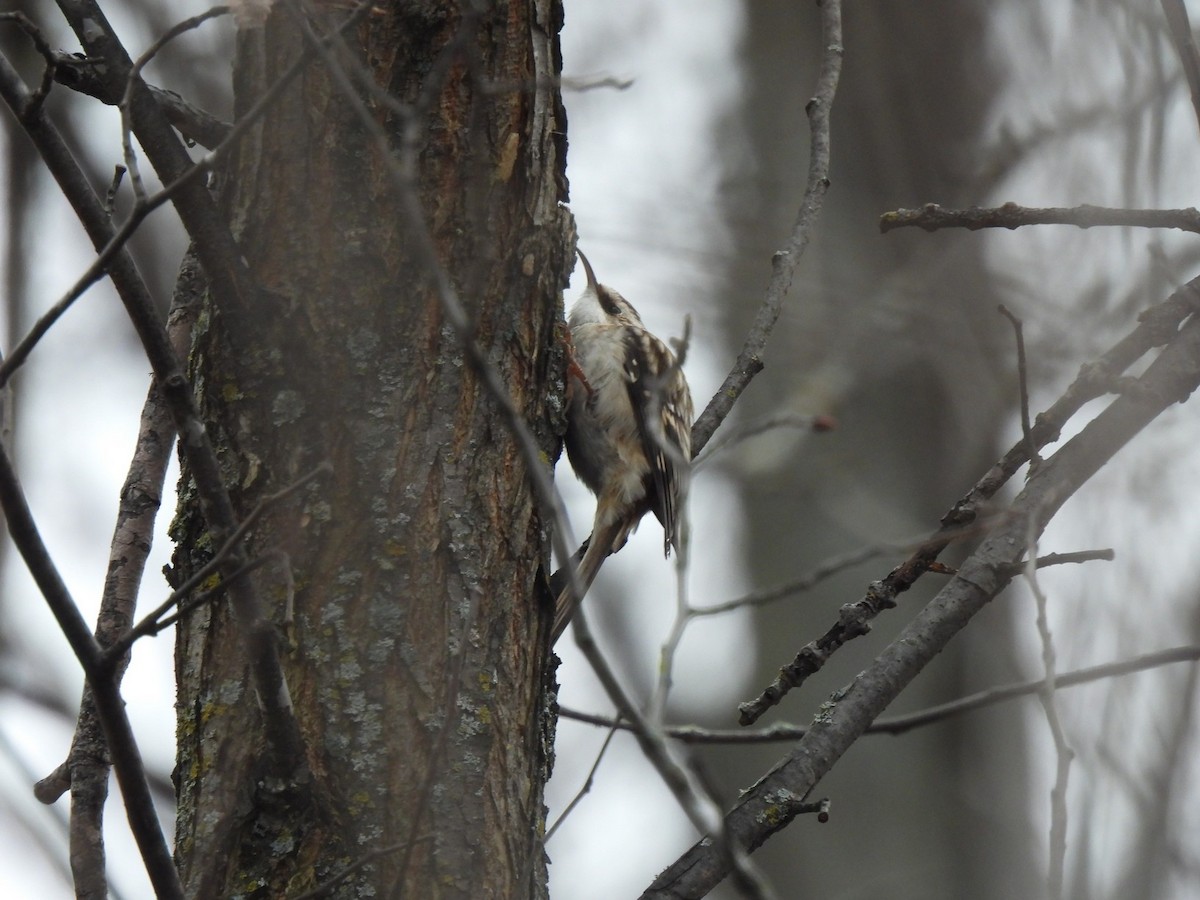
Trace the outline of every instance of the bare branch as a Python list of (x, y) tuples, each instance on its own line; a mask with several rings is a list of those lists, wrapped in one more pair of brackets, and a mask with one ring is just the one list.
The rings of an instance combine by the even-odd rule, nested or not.
[(141, 71), (167, 43), (179, 36), (198, 27), (210, 19), (228, 14), (231, 9), (227, 6), (216, 6), (202, 13), (177, 23), (150, 45), (131, 66), (125, 80), (125, 87), (118, 105), (122, 124), (122, 146), (125, 162), (137, 202), (144, 202), (146, 196), (132, 143), (132, 117), (131, 108), (135, 92), (139, 85), (146, 87), (141, 81)]
[[(278, 558), (272, 551), (267, 551), (247, 561), (232, 572), (223, 576), (220, 582), (208, 590), (196, 594), (185, 600), (175, 592), (162, 604), (119, 638), (110, 653), (118, 646), (127, 648), (140, 638), (155, 636), (188, 616), (195, 610), (224, 596), (230, 585)], [(280, 575), (286, 581), (291, 579), (286, 571)], [(174, 613), (166, 614), (172, 607), (176, 607)], [(282, 565), (288, 564), (283, 560)]]
[(0, 447), (0, 500), (12, 539), (34, 578), (59, 626), (79, 661), (95, 698), (97, 713), (103, 724), (114, 768), (121, 788), (130, 825), (157, 896), (161, 898), (182, 898), (183, 894), (174, 863), (155, 812), (143, 765), (119, 691), (103, 665), (101, 647), (93, 637), (43, 543), (7, 453)]
[[(157, 383), (152, 383), (144, 404), (135, 451), (121, 492), (117, 519), (110, 549), (109, 565), (95, 631), (96, 641), (103, 647), (109, 646), (131, 623), (147, 557), (153, 542), (154, 523), (159, 508), (167, 465), (174, 444), (175, 428)], [(110, 891), (102, 830), (110, 767), (104, 734), (90, 687), (85, 688), (65, 769), (71, 793), (70, 861), (78, 897), (103, 897)], [(193, 311), (178, 302), (170, 318), (171, 339), (176, 348), (189, 346)], [(124, 651), (113, 656), (110, 650), (104, 661), (114, 687), (118, 689), (129, 658)], [(45, 803), (58, 798), (48, 796), (59, 782), (57, 771), (38, 783), (36, 794)]]
[(579, 790), (545, 833), (544, 842), (548, 843), (561, 825), (574, 810), (593, 786), (595, 776), (615, 735), (620, 728), (620, 720), (614, 720), (582, 785)]
[(806, 415), (795, 413), (786, 413), (778, 415), (770, 416), (729, 429), (719, 438), (710, 442), (703, 454), (696, 457), (692, 464), (692, 472), (707, 464), (718, 454), (742, 442), (775, 429), (792, 429), (822, 433), (836, 429), (836, 421), (830, 416), (821, 414), (815, 415)]
[[(107, 271), (120, 294), (123, 285), (141, 281), (139, 275), (123, 248), (128, 240), (149, 214), (172, 199), (201, 175), (214, 169), (216, 165), (263, 115), (311, 61), (313, 54), (306, 52), (246, 112), (213, 150), (182, 172), (178, 178), (156, 193), (135, 204), (126, 221), (114, 233), (107, 213), (98, 221), (75, 207), (99, 255), (60, 300), (40, 318), (0, 366), (0, 386), (6, 383), (15, 369), (21, 366), (39, 341), (68, 308)], [(53, 125), (39, 115), (23, 121), (27, 132), (34, 141), (64, 194), (70, 200), (91, 196), (91, 187)], [(25, 108), (27, 92), (16, 73), (6, 61), (0, 60), (0, 91), (15, 113)], [(369, 8), (370, 0), (364, 0), (324, 42), (329, 44), (342, 30), (354, 26)], [(115, 90), (110, 84), (100, 83), (96, 89), (111, 93)]]
[[(1129, 380), (1127, 389), (1033, 473), (1007, 515), (964, 564), (958, 573), (848, 687), (837, 693), (789, 755), (738, 800), (725, 822), (728, 833), (742, 846), (754, 849), (787, 824), (793, 816), (790, 806), (778, 802), (779, 796), (803, 798), (900, 692), (1008, 582), (1007, 569), (1024, 550), (1030, 521), (1037, 536), (1061, 507), (1111, 457), (1164, 410), (1190, 396), (1200, 384), (1200, 322), (1193, 318), (1173, 337), (1141, 377)], [(728, 874), (728, 867), (721, 855), (701, 841), (661, 875), (642, 896), (660, 898), (703, 895)]]
[(38, 53), (42, 56), (46, 63), (39, 86), (29, 94), (23, 109), (14, 111), (20, 120), (39, 115), (54, 81), (57, 67), (57, 58), (41, 31), (23, 12), (12, 12), (0, 13), (0, 22), (12, 22), (29, 37)]
[(820, 0), (822, 20), (822, 62), (816, 88), (806, 107), (811, 130), (808, 178), (805, 193), (791, 234), (785, 247), (774, 254), (772, 273), (767, 292), (736, 361), (719, 389), (694, 424), (692, 438), (693, 456), (699, 454), (729, 413), (737, 400), (753, 378), (763, 367), (761, 356), (781, 312), (801, 257), (806, 248), (829, 186), (830, 134), (830, 112), (839, 79), (843, 54), (840, 0)]
[(1056, 651), (1047, 615), (1048, 601), (1037, 580), (1036, 550), (1037, 546), (1037, 525), (1031, 517), (1027, 540), (1027, 560), (1024, 573), (1035, 599), (1037, 629), (1041, 643), (1044, 675), (1037, 694), (1052, 735), (1056, 754), (1056, 777), (1051, 793), (1051, 819), (1049, 849), (1048, 893), (1051, 900), (1060, 900), (1063, 894), (1067, 833), (1067, 792), (1070, 768), (1075, 755), (1066, 740), (1065, 732), (1058, 714), (1056, 699), (1057, 675)]
[(128, 110), (134, 133), (163, 185), (179, 182), (172, 200), (189, 235), (193, 240), (217, 302), (221, 307), (243, 309), (252, 306), (256, 291), (242, 255), (215, 200), (204, 183), (194, 177), (182, 180), (193, 167), (192, 160), (141, 78), (132, 73), (133, 63), (96, 0), (57, 0), (58, 5), (88, 57), (105, 61), (96, 71), (110, 92), (123, 97), (131, 75), (134, 85)]
[[(327, 460), (283, 488), (262, 498), (209, 560), (169, 595), (163, 603), (143, 619), (137, 626), (114, 638), (106, 653), (106, 658), (111, 661), (124, 653), (137, 638), (159, 632), (162, 617), (216, 572), (224, 569), (226, 561), (233, 555), (239, 553), (243, 540), (257, 521), (267, 511), (319, 477), (333, 473), (332, 465)], [(264, 560), (254, 560), (241, 565), (239, 569), (225, 574), (221, 585), (205, 593), (212, 594), (226, 590), (230, 583), (263, 564)]]
[[(1037, 694), (1044, 684), (1044, 677), (991, 688), (913, 713), (876, 719), (863, 733), (899, 735), (908, 731), (1021, 697)], [(1147, 654), (1123, 661), (1103, 664), (1060, 674), (1056, 677), (1056, 687), (1061, 689), (1150, 670), (1177, 663), (1194, 663), (1200, 660), (1200, 645), (1187, 645)], [(665, 726), (667, 737), (689, 744), (750, 744), (797, 741), (810, 730), (807, 726), (776, 723), (759, 729), (710, 729), (692, 725)], [(562, 717), (600, 727), (628, 730), (630, 724), (605, 716), (584, 712), (560, 706), (559, 712)]]
[(1177, 229), (1200, 234), (1200, 213), (1194, 208), (1168, 210), (1150, 209), (1117, 209), (1086, 205), (1068, 208), (1029, 208), (1010, 202), (996, 208), (947, 209), (931, 202), (918, 209), (900, 209), (883, 214), (880, 219), (880, 231), (884, 233), (903, 227), (918, 227), (930, 232), (946, 228), (964, 228), (971, 231), (989, 228), (1013, 229), (1031, 225), (1059, 224), (1072, 225), (1082, 229), (1103, 226), (1116, 226)]
[[(1029, 458), (1024, 437), (1007, 452), (941, 520), (941, 527), (905, 562), (891, 571), (885, 578), (871, 584), (863, 598), (841, 606), (837, 622), (823, 636), (805, 645), (759, 697), (740, 706), (742, 725), (750, 725), (781, 698), (823, 667), (830, 656), (846, 643), (868, 632), (871, 621), (883, 611), (895, 607), (898, 595), (908, 590), (932, 565), (942, 551), (967, 528), (975, 524), (983, 507)], [(1060, 430), (1084, 404), (1117, 388), (1120, 374), (1149, 351), (1175, 339), (1181, 322), (1200, 306), (1200, 279), (1195, 279), (1176, 290), (1169, 298), (1141, 313), (1138, 326), (1097, 361), (1083, 366), (1075, 380), (1051, 407), (1037, 416), (1031, 430), (1034, 447), (1041, 448), (1058, 440)]]
[(1013, 325), (1016, 339), (1018, 366), (1021, 422), (1028, 458), (1032, 466), (1040, 463), (1041, 459), (1032, 437), (1029, 407), (1027, 364), (1022, 321), (1005, 306), (1001, 304), (998, 309)]
[(594, 641), (582, 604), (575, 612), (572, 625), (575, 642), (587, 659), (622, 719), (628, 722), (643, 754), (653, 766), (698, 831), (712, 835), (711, 841), (727, 868), (740, 874), (739, 883), (752, 897), (769, 896), (769, 889), (749, 863), (748, 856), (726, 831), (719, 810), (693, 771), (677, 762), (672, 755), (663, 730), (648, 718), (632, 703)]
[[(186, 100), (175, 92), (147, 84), (149, 91), (161, 108), (172, 126), (189, 142), (211, 150), (226, 140), (233, 126)], [(76, 54), (55, 54), (54, 79), (58, 84), (95, 98), (108, 105), (116, 106), (120, 101), (122, 94), (109, 91), (108, 86), (96, 72), (96, 61)]]
[(692, 614), (697, 617), (718, 615), (746, 607), (763, 606), (811, 589), (831, 577), (849, 568), (890, 553), (910, 552), (915, 545), (912, 541), (899, 544), (886, 544), (867, 546), (830, 558), (797, 578), (784, 584), (750, 593), (735, 599), (703, 607), (693, 608)]

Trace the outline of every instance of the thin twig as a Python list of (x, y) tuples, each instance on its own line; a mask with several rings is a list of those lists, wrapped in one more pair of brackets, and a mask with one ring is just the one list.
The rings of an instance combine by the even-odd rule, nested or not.
[(823, 52), (821, 66), (815, 91), (805, 108), (810, 124), (809, 164), (806, 188), (793, 228), (785, 247), (774, 254), (771, 277), (766, 294), (735, 363), (724, 381), (694, 425), (692, 439), (693, 456), (699, 454), (729, 413), (754, 376), (763, 368), (762, 355), (782, 309), (801, 258), (809, 242), (830, 183), (830, 113), (840, 76), (843, 52), (840, 0), (821, 0)]
[(183, 898), (183, 891), (161, 827), (158, 821), (141, 758), (118, 690), (102, 663), (102, 652), (58, 572), (37, 528), (7, 453), (0, 447), (0, 498), (10, 535), (77, 658), (92, 689), (97, 711), (105, 731), (114, 769), (124, 797), (129, 823), (156, 894), (161, 898)]
[(699, 617), (718, 615), (744, 608), (758, 607), (787, 598), (811, 589), (826, 580), (848, 569), (884, 555), (911, 551), (919, 544), (912, 542), (894, 544), (882, 544), (866, 546), (828, 559), (802, 575), (781, 585), (749, 593), (737, 598), (708, 606), (692, 608), (692, 616)]
[[(199, 584), (199, 580), (189, 579), (188, 590), (177, 589), (164, 602), (135, 625), (119, 636), (107, 650), (106, 658), (127, 651), (139, 638), (156, 636), (196, 609), (223, 596), (231, 584), (264, 566), (274, 558), (267, 552), (247, 561), (231, 572), (222, 574), (221, 582), (187, 600), (183, 599)], [(167, 615), (169, 611), (178, 606), (173, 614)], [(210, 572), (218, 567), (212, 565)]]
[[(405, 850), (410, 846), (411, 842), (407, 841), (368, 851), (356, 860), (318, 886), (301, 894), (288, 897), (287, 900), (315, 900), (329, 895), (337, 885), (342, 883), (357, 871), (379, 858)], [(437, 835), (427, 834), (416, 838), (414, 843), (424, 843), (434, 839)]]
[(1030, 419), (1027, 363), (1022, 321), (1003, 304), (999, 304), (998, 311), (1010, 321), (1014, 329), (1016, 341), (1019, 381), (1020, 409), (1022, 432), (1026, 445), (1026, 451), (1032, 468), (1042, 462), (1032, 435), (1032, 427)]
[[(1044, 684), (1044, 677), (986, 689), (946, 703), (908, 714), (877, 718), (863, 733), (874, 735), (885, 734), (893, 736), (1018, 698), (1037, 694)], [(1142, 655), (1131, 659), (1088, 667), (1057, 675), (1056, 688), (1062, 689), (1175, 664), (1200, 662), (1200, 645), (1186, 645)], [(668, 737), (689, 744), (749, 744), (797, 741), (810, 730), (808, 726), (776, 723), (760, 729), (711, 729), (690, 725), (665, 726), (664, 730)], [(561, 717), (601, 727), (628, 730), (628, 724), (612, 718), (560, 706)]]
[(721, 437), (710, 441), (703, 454), (696, 457), (692, 463), (693, 472), (707, 464), (717, 455), (740, 443), (775, 429), (793, 429), (818, 433), (828, 432), (836, 428), (836, 421), (831, 417), (823, 414), (813, 415), (794, 413), (785, 413), (766, 417), (725, 431)]
[(142, 69), (171, 41), (183, 34), (195, 29), (208, 20), (228, 14), (231, 9), (227, 6), (216, 6), (206, 11), (177, 23), (157, 39), (134, 61), (127, 74), (123, 93), (118, 108), (121, 119), (122, 147), (126, 166), (129, 172), (132, 187), (136, 201), (143, 202), (146, 196), (132, 141), (133, 130), (131, 108), (135, 91), (141, 82), (140, 77)]
[(691, 460), (669, 441), (662, 425), (662, 411), (670, 385), (684, 366), (691, 339), (691, 315), (685, 318), (682, 338), (670, 340), (676, 354), (674, 362), (666, 371), (647, 381), (649, 397), (644, 419), (648, 426), (648, 436), (657, 449), (669, 458), (675, 469), (678, 495), (677, 499), (675, 535), (676, 614), (671, 630), (661, 646), (657, 681), (648, 706), (648, 717), (661, 729), (672, 683), (675, 654), (692, 615), (688, 591), (691, 525), (688, 509), (691, 479)]
[(931, 202), (918, 209), (899, 209), (883, 214), (880, 219), (880, 231), (884, 233), (903, 227), (918, 227), (928, 231), (950, 228), (977, 230), (988, 228), (1016, 229), (1025, 226), (1055, 224), (1072, 225), (1081, 229), (1104, 226), (1116, 226), (1177, 229), (1200, 234), (1200, 212), (1193, 208), (1167, 210), (1155, 209), (1117, 209), (1088, 205), (1066, 208), (1030, 208), (1010, 202), (994, 208), (947, 209)]
[[(1079, 564), (1095, 561), (1111, 561), (1115, 559), (1115, 551), (1110, 548), (1096, 550), (1046, 554), (1034, 560), (1034, 568), (1039, 569), (1067, 564)], [(1024, 573), (1029, 567), (1027, 560), (1013, 565), (1008, 571), (1014, 576)]]
[(620, 78), (612, 76), (598, 76), (594, 77), (563, 77), (558, 80), (559, 86), (564, 90), (579, 93), (583, 93), (601, 89), (611, 89), (619, 91), (626, 91), (635, 84), (635, 80), (630, 78)]
[[(837, 621), (825, 634), (801, 647), (793, 661), (780, 668), (777, 678), (756, 698), (738, 706), (742, 725), (752, 724), (791, 691), (817, 672), (840, 647), (869, 631), (871, 621), (887, 609), (895, 607), (898, 596), (911, 588), (930, 568), (942, 551), (966, 528), (973, 526), (993, 497), (1029, 459), (1024, 436), (941, 518), (941, 527), (904, 562), (882, 579), (871, 584), (863, 597), (840, 607)], [(1141, 313), (1138, 326), (1095, 362), (1084, 365), (1073, 382), (1056, 402), (1035, 418), (1031, 431), (1034, 444), (1038, 449), (1058, 440), (1061, 429), (1086, 403), (1116, 389), (1120, 375), (1152, 349), (1167, 345), (1177, 337), (1180, 324), (1200, 307), (1200, 277), (1179, 287), (1165, 300)]]
[[(228, 137), (233, 125), (214, 116), (172, 91), (148, 84), (147, 88), (172, 125), (190, 145), (198, 145), (207, 149), (214, 149)], [(99, 100), (107, 105), (114, 106), (120, 101), (121, 92), (113, 93), (96, 71), (97, 61), (77, 54), (57, 53), (55, 57), (56, 64), (54, 78), (56, 83)]]
[(548, 843), (561, 825), (580, 803), (585, 795), (589, 793), (594, 783), (596, 773), (614, 737), (620, 728), (620, 719), (613, 722), (582, 785), (563, 811), (546, 831), (543, 841)]
[(17, 11), (0, 13), (0, 22), (12, 22), (29, 37), (36, 50), (46, 63), (39, 86), (30, 93), (23, 108), (15, 111), (19, 119), (23, 121), (27, 117), (33, 118), (39, 115), (53, 84), (57, 67), (57, 57), (41, 31), (23, 12)]
[(1046, 597), (1037, 580), (1036, 552), (1038, 530), (1036, 520), (1031, 516), (1026, 541), (1026, 554), (1028, 558), (1024, 573), (1036, 602), (1036, 624), (1041, 644), (1044, 673), (1037, 695), (1042, 706), (1053, 740), (1056, 757), (1056, 777), (1051, 793), (1051, 819), (1049, 847), (1048, 893), (1050, 900), (1059, 900), (1063, 895), (1067, 830), (1067, 792), (1070, 768), (1074, 755), (1066, 740), (1065, 732), (1058, 714), (1056, 698), (1057, 679), (1056, 668), (1056, 651), (1048, 619)]
[[(162, 604), (142, 619), (140, 623), (115, 640), (106, 653), (110, 659), (125, 651), (137, 638), (158, 633), (167, 623), (160, 625), (159, 620), (185, 597), (216, 572), (223, 569), (229, 557), (238, 552), (246, 536), (263, 514), (320, 476), (333, 474), (332, 463), (324, 461), (277, 492), (262, 497), (251, 511), (207, 562), (171, 593)], [(265, 560), (247, 561), (231, 572), (223, 572), (222, 584), (206, 592), (205, 603), (215, 592), (227, 590), (230, 583), (261, 566)]]
[[(124, 249), (130, 237), (150, 214), (169, 201), (201, 175), (213, 170), (311, 62), (314, 54), (305, 53), (250, 107), (221, 143), (181, 173), (179, 177), (142, 202), (136, 202), (122, 225), (114, 232), (106, 215), (94, 225), (80, 208), (76, 208), (99, 254), (75, 283), (34, 325), (0, 365), (0, 387), (7, 383), (13, 372), (22, 365), (44, 335), (83, 293), (108, 271), (119, 293), (124, 285), (141, 279)], [(76, 165), (52, 125), (39, 117), (34, 121), (24, 123), (68, 199), (85, 196), (84, 191), (90, 192), (90, 185), (80, 172), (77, 177), (65, 169)], [(14, 70), (0, 59), (0, 79), (6, 100), (16, 113), (27, 106), (25, 90)], [(365, 0), (340, 25), (336, 34), (356, 24), (369, 8), (371, 0)]]
[(642, 714), (624, 691), (593, 638), (582, 604), (576, 611), (572, 621), (572, 629), (576, 644), (580, 648), (622, 719), (626, 720), (644, 756), (652, 765), (698, 831), (708, 835), (731, 871), (737, 873), (740, 886), (750, 898), (769, 898), (772, 892), (740, 845), (726, 832), (719, 809), (695, 773), (689, 768), (678, 763), (672, 754), (662, 728)]
[[(758, 847), (792, 820), (790, 807), (779, 803), (780, 791), (789, 798), (806, 796), (881, 713), (948, 644), (1009, 583), (1006, 569), (1024, 553), (1029, 520), (1035, 520), (1038, 536), (1061, 507), (1121, 449), (1169, 407), (1188, 398), (1200, 385), (1200, 322), (1193, 318), (1177, 331), (1140, 376), (1128, 379), (1125, 389), (1034, 473), (1009, 509), (956, 575), (903, 629), (819, 716), (793, 750), (756, 784), (741, 795), (724, 821), (741, 846)], [(685, 896), (703, 896), (729, 873), (728, 865), (716, 849), (701, 842), (682, 855), (642, 895), (649, 900)]]
[(127, 171), (125, 166), (119, 164), (114, 166), (114, 173), (104, 199), (104, 209), (107, 216), (111, 222), (116, 205), (117, 197), (120, 186)]

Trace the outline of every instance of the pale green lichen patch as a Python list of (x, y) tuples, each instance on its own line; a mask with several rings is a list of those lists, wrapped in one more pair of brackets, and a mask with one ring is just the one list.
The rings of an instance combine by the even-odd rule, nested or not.
[(280, 425), (295, 421), (304, 413), (306, 406), (303, 396), (297, 390), (285, 389), (276, 394), (271, 406), (271, 417), (273, 425)]

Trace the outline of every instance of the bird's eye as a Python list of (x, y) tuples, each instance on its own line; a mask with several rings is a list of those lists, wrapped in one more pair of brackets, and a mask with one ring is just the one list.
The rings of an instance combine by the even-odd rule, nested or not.
[(613, 293), (606, 289), (601, 287), (598, 292), (599, 301), (606, 314), (613, 316), (619, 315), (622, 311), (620, 303)]

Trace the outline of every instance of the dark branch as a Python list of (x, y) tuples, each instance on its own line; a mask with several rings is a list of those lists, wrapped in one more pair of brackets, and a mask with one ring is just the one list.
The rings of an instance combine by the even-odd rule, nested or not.
[(1086, 205), (1068, 208), (1029, 208), (1010, 202), (996, 208), (947, 209), (932, 203), (917, 209), (900, 209), (883, 214), (880, 219), (880, 231), (884, 233), (903, 227), (918, 227), (930, 232), (950, 227), (974, 230), (993, 228), (1014, 229), (1030, 225), (1059, 224), (1072, 225), (1082, 229), (1101, 226), (1118, 226), (1179, 229), (1200, 234), (1200, 213), (1194, 208), (1169, 210), (1147, 209), (1117, 209)]
[[(1027, 548), (1031, 532), (1036, 539), (1064, 503), (1120, 449), (1168, 407), (1187, 399), (1200, 385), (1200, 321), (1192, 317), (1139, 377), (1129, 380), (1126, 390), (1032, 474), (1007, 514), (962, 566), (961, 570), (848, 687), (836, 694), (790, 754), (740, 799), (726, 818), (726, 830), (747, 849), (756, 848), (789, 823), (795, 812), (790, 802), (780, 804), (779, 798), (804, 798), (908, 683), (1008, 584), (1010, 568)], [(701, 897), (729, 873), (723, 858), (702, 841), (681, 857), (642, 896), (649, 898)], [(1195, 282), (1185, 288), (1194, 292)]]
[[(95, 631), (96, 641), (103, 647), (110, 646), (132, 621), (146, 560), (153, 543), (154, 524), (161, 502), (164, 479), (175, 436), (174, 425), (157, 383), (152, 383), (143, 407), (135, 451), (120, 495), (118, 514), (110, 549), (109, 563)], [(108, 750), (90, 686), (85, 688), (65, 769), (71, 794), (70, 839), (70, 861), (78, 896), (104, 896), (109, 890), (103, 835), (103, 818), (109, 778)], [(190, 346), (193, 307), (179, 302), (178, 297), (168, 321), (172, 341), (177, 350)], [(129, 657), (121, 652), (114, 658), (110, 650), (106, 655), (106, 667), (115, 689), (119, 688)], [(55, 777), (61, 769), (39, 782), (35, 792), (43, 802), (53, 802), (57, 797), (48, 796), (61, 781)]]
[(56, 75), (57, 61), (56, 56), (40, 30), (23, 12), (14, 12), (0, 13), (0, 22), (12, 22), (29, 37), (36, 50), (46, 62), (41, 81), (38, 87), (28, 95), (24, 108), (16, 112), (19, 119), (23, 120), (27, 117), (34, 117), (39, 114), (50, 91)]
[[(151, 85), (146, 86), (163, 111), (170, 123), (187, 141), (211, 150), (226, 140), (233, 126), (186, 100), (174, 92)], [(108, 105), (117, 106), (122, 96), (109, 93), (107, 85), (96, 72), (95, 60), (75, 54), (60, 54), (55, 55), (54, 80), (63, 86), (95, 98)]]
[[(898, 595), (908, 590), (933, 564), (941, 552), (967, 528), (975, 524), (983, 507), (1030, 458), (1024, 437), (1009, 450), (941, 520), (941, 527), (905, 562), (891, 571), (885, 578), (870, 585), (864, 598), (842, 605), (837, 622), (821, 637), (805, 645), (756, 700), (741, 704), (741, 724), (750, 725), (781, 698), (823, 667), (829, 657), (847, 642), (868, 632), (872, 621), (881, 611), (895, 607)], [(1082, 366), (1076, 379), (1050, 408), (1037, 416), (1030, 431), (1034, 446), (1039, 449), (1058, 440), (1061, 429), (1084, 404), (1115, 389), (1122, 373), (1150, 350), (1170, 342), (1177, 333), (1181, 322), (1193, 313), (1200, 303), (1200, 278), (1187, 283), (1162, 302), (1142, 313), (1138, 326), (1096, 362)]]
[[(132, 145), (131, 110), (135, 95), (140, 87), (144, 93), (149, 90), (141, 78), (141, 73), (146, 66), (166, 44), (183, 34), (198, 27), (208, 20), (225, 15), (230, 11), (228, 6), (216, 6), (202, 13), (179, 22), (158, 38), (134, 61), (125, 78), (125, 85), (118, 105), (122, 122), (122, 146), (135, 197), (139, 203), (144, 200), (145, 194)], [(154, 103), (156, 111), (161, 112)], [(189, 170), (185, 165), (183, 172)]]
[(193, 166), (193, 162), (145, 83), (133, 73), (133, 62), (97, 3), (92, 0), (56, 0), (88, 57), (104, 62), (95, 70), (109, 95), (121, 98), (132, 78), (132, 90), (129, 111), (133, 132), (163, 184), (180, 182), (172, 199), (186, 230), (193, 241), (219, 306), (223, 308), (245, 310), (253, 307), (255, 289), (242, 255), (214, 199), (202, 180), (192, 178), (180, 181)]
[(134, 627), (114, 638), (104, 655), (109, 663), (115, 662), (140, 637), (156, 634), (167, 625), (160, 620), (173, 608), (215, 573), (221, 571), (224, 576), (221, 584), (206, 592), (201, 602), (207, 602), (213, 596), (228, 589), (231, 583), (264, 564), (266, 560), (258, 559), (243, 563), (234, 572), (224, 572), (226, 560), (239, 553), (243, 540), (254, 525), (271, 507), (283, 501), (320, 476), (332, 474), (332, 465), (327, 460), (280, 490), (262, 498), (209, 560), (169, 595), (167, 599)]
[[(150, 296), (133, 263), (122, 247), (122, 237), (132, 233), (134, 217), (115, 236), (103, 207), (61, 136), (43, 114), (22, 123), (95, 245), (105, 248), (98, 260), (108, 258), (105, 264), (145, 351), (180, 436), (180, 447), (195, 478), (205, 517), (218, 544), (237, 529), (237, 519), (211, 442), (198, 413), (193, 395)], [(276, 772), (288, 775), (304, 765), (299, 729), (293, 716), (272, 627), (261, 610), (261, 605), (247, 582), (235, 582), (231, 595), (246, 641), (257, 693), (264, 712), (270, 758)], [(15, 110), (24, 106), (25, 88), (7, 62), (0, 59), (0, 91)], [(191, 170), (177, 182), (180, 189), (191, 183)], [(231, 573), (242, 560), (233, 556), (226, 562)], [(9, 358), (2, 370), (7, 372), (15, 361)], [(205, 265), (206, 276), (212, 271)]]
[[(863, 733), (895, 735), (1024, 696), (1036, 695), (1045, 685), (1045, 679), (1035, 679), (991, 688), (910, 714), (881, 718), (873, 722)], [(1055, 688), (1065, 688), (1153, 669), (1176, 663), (1200, 661), (1200, 646), (1188, 645), (1147, 654), (1126, 661), (1103, 664), (1056, 675)], [(753, 744), (796, 741), (809, 732), (810, 727), (777, 723), (755, 731), (744, 729), (708, 729), (690, 725), (668, 726), (664, 729), (670, 738), (688, 744)], [(628, 730), (629, 724), (613, 718), (560, 707), (560, 717), (609, 729)]]
[(92, 689), (98, 715), (103, 725), (113, 764), (124, 799), (128, 820), (157, 896), (161, 898), (182, 898), (183, 894), (173, 860), (157, 818), (141, 758), (119, 691), (103, 665), (102, 651), (61, 578), (38, 531), (7, 453), (0, 446), (0, 498), (10, 535), (77, 658)]
[(1001, 304), (998, 309), (1012, 324), (1015, 334), (1017, 351), (1021, 422), (1023, 435), (1026, 445), (1026, 452), (1031, 465), (1037, 465), (1041, 460), (1032, 437), (1029, 409), (1028, 378), (1026, 353), (1022, 321), (1005, 306)]

